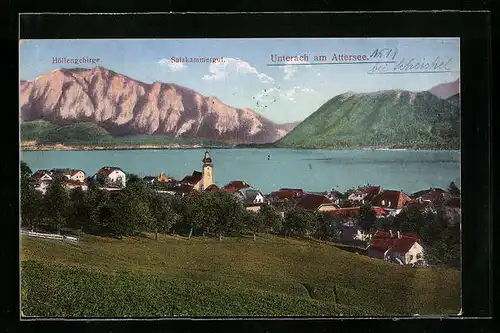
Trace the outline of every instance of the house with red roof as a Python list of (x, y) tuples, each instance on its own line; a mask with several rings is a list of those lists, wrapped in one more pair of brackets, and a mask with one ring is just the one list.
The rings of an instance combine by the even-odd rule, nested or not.
[(271, 192), (269, 196), (268, 197), (269, 200), (273, 202), (283, 200), (294, 200), (299, 199), (304, 195), (304, 191), (302, 189), (282, 188), (280, 190)]
[(74, 169), (53, 169), (51, 170), (52, 174), (62, 176), (68, 179), (69, 180), (78, 181), (76, 182), (84, 183), (85, 179), (85, 174), (82, 170)]
[(53, 179), (53, 176), (51, 172), (47, 170), (37, 170), (36, 172), (31, 175), (30, 179), (34, 184), (35, 189), (39, 191), (43, 194), (45, 194), (49, 186)]
[(235, 192), (234, 190), (238, 191), (242, 189), (249, 188), (253, 187), (244, 181), (240, 180), (234, 180), (236, 181), (232, 181), (224, 186), (223, 189), (226, 189), (230, 191)]
[(126, 187), (126, 175), (123, 170), (118, 167), (113, 167), (107, 166), (100, 169), (93, 177), (95, 180), (102, 179), (107, 186), (111, 185), (115, 185), (119, 187)]
[(362, 204), (370, 202), (374, 197), (382, 192), (382, 188), (379, 186), (367, 186), (359, 188), (348, 196), (348, 200), (357, 203)]
[(427, 201), (428, 202), (434, 203), (440, 200), (442, 200), (446, 198), (448, 194), (448, 192), (440, 188), (432, 188), (424, 190), (423, 190), (412, 193), (410, 196), (411, 199), (414, 200), (421, 202)]
[(341, 201), (343, 197), (343, 194), (338, 191), (334, 190), (330, 191), (325, 194), (327, 198), (331, 201), (336, 204), (340, 204)]
[(190, 175), (185, 176), (180, 182), (184, 187), (189, 186), (196, 190), (200, 190), (202, 182), (203, 176), (202, 172), (196, 171), (192, 171), (194, 172)]
[(312, 194), (308, 193), (308, 194), (303, 195), (297, 203), (297, 206), (306, 210), (311, 211), (323, 211), (323, 212), (336, 210), (340, 207), (336, 205), (329, 199), (325, 195)]
[[(370, 240), (372, 236), (369, 231), (366, 231), (361, 228), (358, 217), (359, 217), (361, 211), (361, 207), (349, 207), (345, 208), (341, 208), (325, 213), (332, 217), (338, 217), (343, 218), (339, 224), (339, 235), (340, 241), (344, 242), (361, 241), (365, 241)], [(384, 209), (380, 207), (373, 207), (377, 218), (388, 216), (388, 212)]]
[(221, 189), (215, 184), (212, 184), (210, 185), (206, 188), (203, 190), (206, 192), (211, 192), (216, 191)]
[(51, 181), (53, 180), (53, 176), (51, 172), (47, 170), (38, 170), (30, 176), (31, 180), (35, 182), (46, 181)]
[(411, 201), (410, 197), (401, 191), (389, 190), (385, 190), (374, 197), (371, 202), (372, 206), (384, 208), (389, 214), (394, 216), (400, 213), (402, 209), (407, 203)]
[[(350, 217), (359, 216), (361, 207), (357, 206), (359, 207), (351, 207), (341, 208), (334, 210), (328, 212), (328, 215), (333, 216), (339, 216)], [(388, 211), (381, 207), (372, 207), (375, 212), (377, 218), (385, 217), (388, 215)]]
[(367, 256), (397, 263), (401, 265), (419, 264), (424, 262), (423, 254), (424, 250), (422, 246), (419, 238), (407, 235), (403, 235), (399, 231), (395, 232), (389, 229), (389, 232), (381, 231), (377, 231), (374, 235), (370, 244), (367, 248), (365, 252)]

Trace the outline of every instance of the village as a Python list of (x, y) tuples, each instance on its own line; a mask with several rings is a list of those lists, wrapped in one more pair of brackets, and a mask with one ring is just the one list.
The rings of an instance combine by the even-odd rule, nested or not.
[[(451, 226), (460, 222), (460, 195), (440, 188), (431, 188), (408, 194), (399, 190), (385, 189), (380, 186), (368, 185), (342, 193), (333, 189), (325, 192), (310, 192), (305, 189), (293, 188), (281, 188), (269, 193), (264, 193), (244, 180), (234, 180), (222, 186), (216, 185), (213, 178), (213, 162), (208, 150), (203, 157), (202, 171), (194, 171), (178, 181), (161, 172), (156, 176), (146, 176), (134, 181), (141, 181), (150, 186), (157, 192), (182, 197), (192, 192), (205, 192), (224, 191), (232, 194), (240, 201), (248, 211), (258, 213), (263, 205), (271, 205), (284, 220), (286, 210), (295, 208), (310, 212), (320, 212), (329, 217), (340, 219), (339, 227), (337, 231), (339, 242), (348, 245), (362, 245), (359, 253), (401, 265), (419, 266), (426, 265), (424, 257), (425, 245), (416, 234), (404, 234), (398, 230), (367, 230), (361, 225), (359, 217), (362, 213), (364, 206), (368, 205), (372, 208), (376, 219), (396, 217), (408, 206), (423, 211), (435, 212), (438, 206), (443, 207)], [(59, 179), (67, 190), (80, 189), (86, 192), (92, 184), (105, 191), (119, 191), (125, 188), (128, 182), (138, 176), (127, 173), (118, 166), (105, 166), (89, 177), (83, 170), (66, 169), (38, 170), (32, 174), (31, 180), (36, 190), (44, 194), (54, 180)]]

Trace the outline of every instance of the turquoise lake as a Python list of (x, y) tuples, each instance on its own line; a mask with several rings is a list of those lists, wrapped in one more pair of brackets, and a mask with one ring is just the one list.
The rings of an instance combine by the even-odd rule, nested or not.
[[(452, 180), (460, 187), (460, 151), (412, 150), (341, 150), (319, 149), (235, 149), (209, 149), (212, 157), (214, 181), (218, 186), (222, 186), (233, 180), (244, 180), (265, 193), (284, 187), (301, 188), (308, 191), (325, 191), (333, 188), (342, 192), (350, 188), (367, 184), (380, 185), (385, 189), (403, 190), (408, 193), (431, 187), (447, 188)], [(74, 168), (83, 170), (87, 175), (92, 175), (104, 166), (118, 166), (128, 173), (133, 173), (140, 176), (157, 175), (161, 172), (179, 180), (196, 170), (201, 171), (203, 155), (206, 149), (160, 149), (156, 150), (107, 150), (85, 151), (21, 151), (21, 159), (29, 165), (33, 172), (40, 169), (65, 168)]]

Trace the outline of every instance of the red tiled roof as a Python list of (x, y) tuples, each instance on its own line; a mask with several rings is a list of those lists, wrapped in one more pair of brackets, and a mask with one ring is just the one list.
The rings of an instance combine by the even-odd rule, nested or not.
[(224, 186), (225, 189), (232, 188), (236, 188), (234, 189), (239, 190), (245, 188), (250, 188), (251, 186), (245, 182), (240, 180), (235, 180), (237, 181), (233, 181)]
[[(375, 206), (380, 206), (392, 209), (401, 209), (405, 204), (411, 200), (406, 194), (400, 191), (389, 190), (385, 190), (373, 198), (371, 203)], [(390, 204), (388, 207), (388, 202)], [(381, 202), (384, 201), (384, 204)]]
[(104, 167), (100, 169), (96, 174), (101, 175), (106, 177), (114, 171), (116, 170), (124, 172), (119, 168), (117, 167)]
[(85, 173), (81, 170), (77, 169), (52, 169), (53, 172), (57, 173), (61, 173), (61, 174), (73, 176), (79, 172)]
[(293, 188), (282, 188), (278, 191), (291, 191), (299, 193), (303, 194), (301, 193), (303, 193), (303, 189)]
[(428, 208), (432, 206), (432, 203), (428, 201), (423, 201), (421, 202), (417, 200), (413, 200), (409, 202), (408, 202), (407, 206), (412, 208), (421, 209)]
[(316, 210), (323, 204), (329, 203), (331, 204), (332, 203), (328, 198), (323, 195), (310, 194), (306, 194), (308, 195), (303, 196), (297, 204), (299, 206), (307, 210)]
[(207, 188), (206, 187), (204, 191), (215, 191), (219, 190), (219, 187), (217, 185), (213, 184), (209, 185)]
[[(431, 200), (432, 197), (442, 195), (446, 193), (446, 191), (440, 188), (431, 188), (429, 189), (423, 190), (415, 192), (410, 195), (411, 198), (421, 198), (424, 200)], [(424, 197), (428, 198), (430, 199), (424, 199)], [(430, 198), (429, 196), (430, 194)]]
[(235, 193), (238, 192), (238, 189), (233, 187), (225, 187), (221, 188), (221, 190), (231, 193)]
[(452, 208), (461, 208), (461, 202), (460, 198), (456, 197), (452, 197), (454, 198), (450, 198), (446, 203), (446, 206)]
[(278, 191), (275, 191), (271, 193), (271, 195), (279, 199), (289, 199), (301, 197), (304, 194), (302, 189), (291, 189), (283, 188)]
[[(352, 215), (350, 214), (357, 216), (360, 214), (360, 207), (348, 207), (346, 208), (342, 208), (335, 210), (334, 210), (327, 212), (328, 215), (333, 216), (341, 216)], [(376, 216), (380, 217), (385, 216), (388, 214), (386, 210), (380, 207), (373, 207), (373, 208), (375, 212)]]
[(37, 170), (36, 172), (31, 175), (32, 179), (39, 179), (45, 175), (51, 176), (51, 173), (47, 170)]
[(401, 238), (398, 238), (396, 232), (393, 233), (392, 239), (389, 232), (377, 231), (374, 236), (373, 240), (369, 247), (385, 252), (389, 249), (393, 250), (400, 253), (405, 253), (412, 247), (415, 242), (421, 242), (418, 238), (405, 235), (400, 235)]
[(346, 208), (342, 208), (326, 212), (328, 215), (333, 216), (338, 216), (355, 215), (359, 215), (360, 211), (360, 207), (350, 207)]
[(201, 172), (195, 171), (194, 171), (192, 175), (188, 176), (185, 176), (181, 181), (181, 183), (193, 185), (193, 186), (197, 184), (201, 180), (203, 176)]
[(361, 195), (366, 194), (365, 199), (369, 200), (381, 192), (381, 187), (379, 186), (372, 186), (368, 187), (364, 187), (360, 188), (353, 193), (356, 195)]

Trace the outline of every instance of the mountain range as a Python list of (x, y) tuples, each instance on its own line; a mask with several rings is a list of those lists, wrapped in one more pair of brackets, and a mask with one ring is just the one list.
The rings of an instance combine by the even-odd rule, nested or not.
[(452, 82), (442, 83), (435, 86), (429, 89), (428, 91), (433, 94), (441, 98), (442, 99), (447, 99), (455, 95), (460, 93), (460, 78), (459, 78)]
[(171, 83), (144, 83), (102, 67), (90, 69), (58, 69), (40, 76), (33, 81), (20, 80), (21, 138), (23, 142), (35, 142), (41, 144), (83, 144), (98, 145), (105, 142), (109, 145), (168, 144), (174, 143), (207, 144), (219, 143), (258, 146), (321, 148), (388, 147), (432, 147), (457, 149), (460, 144), (460, 108), (459, 79), (453, 82), (440, 84), (422, 92), (391, 90), (368, 93), (345, 93), (334, 97), (301, 122), (277, 124), (248, 108), (236, 108), (229, 106), (212, 96), (206, 97), (188, 88)]
[(235, 143), (262, 143), (275, 141), (289, 132), (297, 124), (291, 123), (279, 125), (248, 108), (236, 108), (229, 106), (212, 96), (206, 97), (188, 88), (174, 84), (155, 82), (151, 84), (144, 83), (102, 67), (96, 67), (92, 69), (57, 69), (38, 77), (33, 81), (20, 80), (20, 90), (21, 122), (27, 122), (37, 120), (44, 120), (60, 127), (83, 123), (93, 124), (97, 132), (104, 132), (114, 137), (137, 135), (161, 135), (173, 138), (196, 138), (214, 141), (223, 141)]

